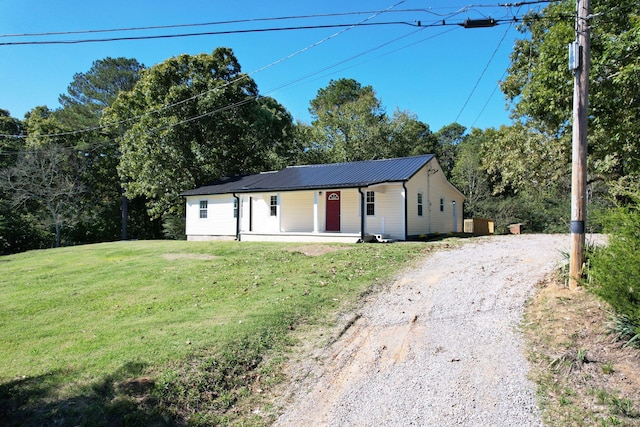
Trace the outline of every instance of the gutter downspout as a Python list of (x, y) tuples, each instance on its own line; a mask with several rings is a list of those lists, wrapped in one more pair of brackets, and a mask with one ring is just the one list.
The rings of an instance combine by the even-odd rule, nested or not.
[(360, 194), (361, 198), (361, 209), (360, 207), (361, 215), (361, 223), (360, 227), (361, 229), (360, 233), (361, 235), (360, 240), (361, 244), (365, 242), (365, 219), (366, 221), (365, 212), (365, 195), (362, 190), (362, 187), (358, 187), (358, 190)]
[(236, 201), (237, 205), (237, 209), (236, 226), (236, 240), (240, 242), (240, 200), (239, 196), (237, 196), (235, 192), (232, 194)]
[(406, 181), (403, 181), (402, 185), (404, 190), (404, 241), (408, 241), (408, 193), (406, 185)]
[(427, 172), (427, 200), (428, 222), (428, 234), (431, 234), (431, 229), (432, 213), (431, 209), (430, 190), (430, 177), (432, 173), (432, 171), (431, 167), (428, 167)]

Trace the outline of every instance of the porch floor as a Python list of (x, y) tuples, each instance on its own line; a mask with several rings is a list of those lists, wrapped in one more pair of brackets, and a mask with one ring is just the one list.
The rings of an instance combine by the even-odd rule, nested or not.
[(270, 233), (246, 232), (241, 232), (239, 236), (239, 241), (262, 241), (285, 242), (295, 242), (340, 243), (357, 243), (360, 239), (360, 233), (339, 233), (323, 232), (319, 233), (309, 232), (292, 232)]

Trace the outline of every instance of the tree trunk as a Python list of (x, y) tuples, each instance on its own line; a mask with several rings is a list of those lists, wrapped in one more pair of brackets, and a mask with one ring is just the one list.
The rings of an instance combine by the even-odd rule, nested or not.
[(129, 201), (126, 196), (122, 195), (121, 200), (121, 240), (127, 240), (128, 238), (127, 230), (128, 218), (128, 209)]

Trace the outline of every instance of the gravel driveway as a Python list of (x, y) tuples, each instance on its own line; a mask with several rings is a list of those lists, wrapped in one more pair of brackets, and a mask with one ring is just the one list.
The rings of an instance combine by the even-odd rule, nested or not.
[(480, 238), (456, 248), (434, 253), (400, 276), (390, 287), (378, 294), (360, 310), (353, 323), (339, 339), (307, 362), (306, 368), (300, 373), (286, 410), (276, 422), (277, 426), (515, 426), (536, 426), (542, 424), (536, 401), (534, 385), (527, 380), (528, 368), (518, 327), (526, 300), (538, 282), (562, 261), (561, 251), (568, 251), (570, 243), (569, 235), (515, 235)]

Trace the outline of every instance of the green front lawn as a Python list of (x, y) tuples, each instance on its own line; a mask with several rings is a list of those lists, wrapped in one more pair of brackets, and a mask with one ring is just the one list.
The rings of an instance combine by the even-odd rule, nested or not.
[(292, 343), (291, 332), (302, 323), (313, 324), (330, 318), (332, 314), (430, 248), (424, 244), (360, 245), (322, 245), (331, 248), (348, 248), (310, 257), (295, 249), (302, 245), (263, 243), (156, 241), (110, 243), (30, 252), (0, 258), (0, 422), (11, 425), (58, 425), (227, 424), (236, 421), (252, 424), (265, 422), (264, 418), (248, 415), (237, 409), (252, 396), (252, 384), (266, 387), (277, 378), (277, 365), (264, 363), (266, 355), (283, 354)]

